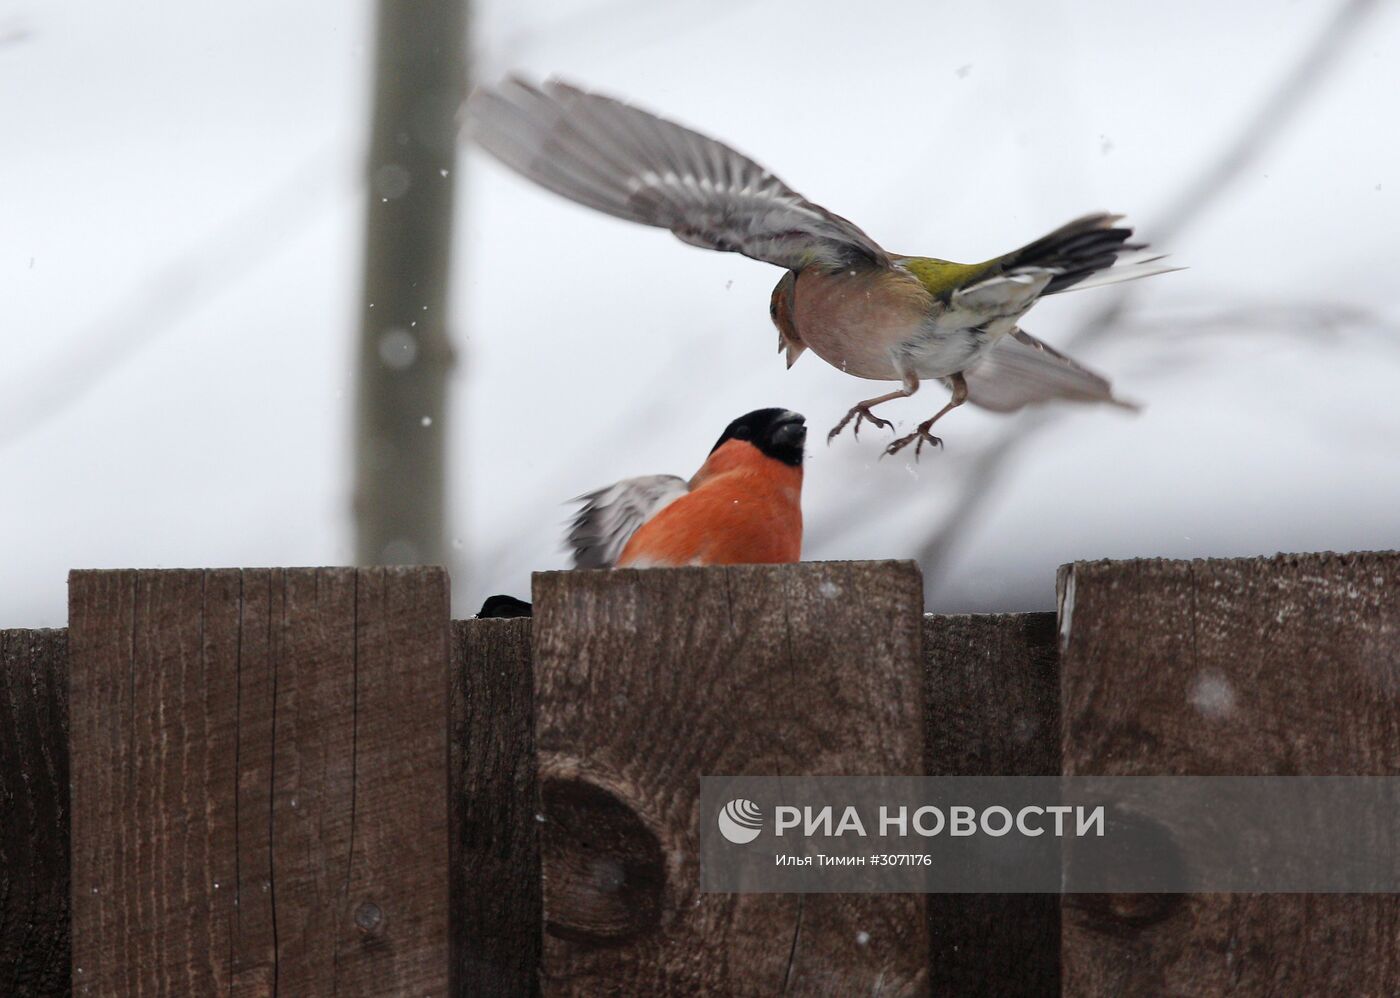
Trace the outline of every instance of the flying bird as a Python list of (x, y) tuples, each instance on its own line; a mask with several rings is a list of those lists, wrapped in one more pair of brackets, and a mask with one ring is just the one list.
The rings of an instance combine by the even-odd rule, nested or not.
[(853, 420), (893, 429), (893, 424), (871, 412), (875, 405), (915, 394), (923, 380), (941, 380), (953, 393), (948, 405), (885, 450), (892, 454), (914, 442), (916, 457), (924, 444), (942, 445), (930, 427), (964, 401), (1001, 413), (1055, 398), (1136, 407), (1115, 398), (1107, 380), (1022, 330), (1018, 321), (1041, 296), (1174, 271), (1133, 242), (1119, 215), (1099, 213), (1084, 216), (1010, 253), (973, 265), (891, 253), (851, 222), (805, 199), (757, 163), (725, 144), (621, 101), (553, 80), (539, 87), (513, 77), (494, 87), (478, 88), (467, 101), (469, 127), (478, 143), (515, 172), (564, 197), (614, 216), (671, 230), (682, 241), (705, 248), (738, 253), (785, 269), (770, 298), (770, 311), (789, 369), (807, 349), (846, 373), (868, 380), (900, 382), (900, 388), (856, 403), (828, 435), (828, 442)]
[(672, 475), (656, 475), (627, 479), (577, 498), (582, 505), (572, 522), (567, 540), (577, 568), (668, 567), (707, 565), (788, 563), (800, 560), (802, 529), (800, 498), (806, 429), (803, 415), (771, 407), (750, 412), (730, 423), (699, 470), (688, 480)]

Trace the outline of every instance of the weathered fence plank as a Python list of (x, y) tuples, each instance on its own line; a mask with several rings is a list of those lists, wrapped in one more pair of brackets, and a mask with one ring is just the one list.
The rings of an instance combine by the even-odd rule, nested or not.
[(68, 701), (66, 671), (66, 633), (62, 630), (0, 630), (0, 993), (17, 996), (64, 995), (70, 991), (68, 744)]
[[(932, 776), (1058, 775), (1060, 768), (1059, 697), (1055, 617), (1052, 612), (997, 615), (926, 616), (924, 625), (925, 657), (926, 773)], [(932, 895), (928, 897), (930, 979), (933, 993), (962, 996), (1041, 996), (1059, 992), (1060, 932), (1059, 897), (1047, 895)]]
[[(1072, 775), (1396, 775), (1400, 765), (1400, 554), (1356, 554), (1184, 562), (1156, 561), (1078, 563), (1063, 569), (1060, 580), (1065, 771)], [(1391, 995), (1400, 993), (1400, 898), (1375, 895), (1135, 895), (1068, 898), (1064, 912), (1063, 972), (1066, 995), (1174, 994), (1187, 996), (1304, 994)]]
[[(63, 631), (0, 631), (0, 994), (61, 994), (68, 986), (66, 655), (73, 660), (73, 983), (78, 993), (291, 993), (412, 991), (490, 996), (534, 993), (542, 960), (546, 993), (847, 993), (882, 988), (956, 994), (1050, 994), (1063, 967), (1066, 995), (1400, 992), (1400, 903), (1378, 896), (1084, 896), (1065, 901), (1062, 951), (1057, 898), (942, 896), (916, 897), (698, 895), (694, 862), (698, 775), (714, 773), (1056, 773), (1087, 774), (1400, 773), (1400, 556), (1369, 554), (1238, 561), (1081, 563), (1063, 574), (1060, 632), (1045, 614), (924, 619), (923, 734), (919, 734), (918, 576), (900, 565), (842, 565), (543, 576), (538, 581), (538, 691), (531, 689), (530, 621), (459, 621), (448, 643), (445, 577), (413, 570), (82, 572), (72, 575), (70, 651)], [(531, 719), (535, 695), (545, 781), (537, 821)], [(540, 831), (544, 833), (546, 935), (541, 953)]]
[(887, 562), (547, 574), (535, 576), (534, 638), (545, 918), (541, 987), (545, 994), (918, 994), (927, 987), (927, 940), (923, 898), (910, 895), (723, 895), (698, 893), (698, 803), (701, 774), (914, 774), (923, 764), (921, 581), (913, 564)]
[(533, 694), (531, 660), (531, 621), (527, 619), (462, 620), (453, 623), (452, 857), (454, 932), (458, 933), (458, 994), (472, 998), (520, 998), (537, 993), (541, 924), (538, 797), (535, 775)]
[(74, 572), (70, 578), (70, 629), (73, 891), (73, 981), (78, 994), (445, 994), (449, 993), (447, 747), (449, 670), (447, 580), (438, 569), (306, 569), (302, 570)]

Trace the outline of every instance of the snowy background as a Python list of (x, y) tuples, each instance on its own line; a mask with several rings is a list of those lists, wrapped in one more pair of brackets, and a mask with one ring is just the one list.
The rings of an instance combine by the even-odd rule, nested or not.
[[(453, 333), (461, 355), (449, 420), (455, 612), (467, 615), (491, 592), (527, 593), (529, 571), (560, 567), (567, 498), (625, 475), (692, 472), (732, 416), (773, 404), (804, 411), (813, 429), (805, 489), (808, 558), (922, 558), (930, 608), (957, 611), (1050, 609), (1056, 565), (1075, 558), (1227, 555), (1400, 547), (1400, 251), (1400, 4), (1383, 2), (843, 3), (726, 0), (706, 5), (590, 0), (514, 0), (476, 6), (471, 42), (476, 78), (556, 74), (624, 96), (728, 141), (895, 251), (982, 260), (1092, 209), (1127, 212), (1143, 236), (1190, 270), (1138, 283), (1114, 323), (1083, 337), (1114, 289), (1062, 296), (1037, 306), (1026, 328), (1112, 376), (1121, 394), (1147, 403), (1142, 415), (1066, 407), (1015, 420), (964, 409), (941, 423), (945, 452), (877, 461), (886, 433), (824, 445), (825, 432), (853, 402), (880, 390), (807, 358), (785, 371), (765, 309), (777, 270), (597, 215), (533, 188), (474, 151), (460, 161)], [(336, 564), (352, 560), (350, 425), (373, 45), (371, 4), (346, 0), (204, 4), (1, 1), (0, 34), (0, 626), (62, 626), (68, 568)], [(934, 386), (881, 412), (908, 428), (946, 399)], [(1343, 6), (1362, 12), (1336, 28)]]

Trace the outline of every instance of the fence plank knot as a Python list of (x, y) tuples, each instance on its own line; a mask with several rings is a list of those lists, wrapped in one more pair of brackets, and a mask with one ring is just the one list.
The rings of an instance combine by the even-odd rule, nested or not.
[(625, 993), (667, 995), (713, 993), (920, 994), (927, 983), (927, 941), (922, 900), (910, 895), (748, 895), (741, 898), (698, 892), (698, 809), (701, 775), (916, 773), (923, 760), (921, 578), (912, 563), (886, 562), (542, 574), (535, 577), (534, 649), (537, 745), (543, 805), (542, 844), (545, 934), (540, 973), (549, 994), (586, 994), (601, 979)]

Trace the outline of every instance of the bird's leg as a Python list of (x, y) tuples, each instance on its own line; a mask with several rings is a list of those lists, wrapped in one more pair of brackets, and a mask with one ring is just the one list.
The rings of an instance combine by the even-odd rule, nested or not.
[(942, 447), (942, 439), (929, 433), (932, 425), (945, 414), (964, 403), (967, 398), (967, 386), (962, 373), (957, 373), (950, 377), (953, 393), (950, 402), (932, 417), (919, 425), (913, 433), (897, 439), (887, 446), (885, 453), (893, 455), (911, 443), (916, 442), (915, 456), (917, 460), (923, 444), (927, 442), (933, 446)]
[(835, 427), (828, 433), (828, 445), (854, 419), (853, 435), (858, 439), (858, 431), (862, 421), (868, 421), (881, 428), (887, 427), (893, 429), (893, 423), (875, 415), (869, 410), (874, 406), (898, 398), (911, 396), (918, 390), (920, 382), (914, 373), (905, 373), (902, 388), (880, 396), (860, 402), (853, 406)]

